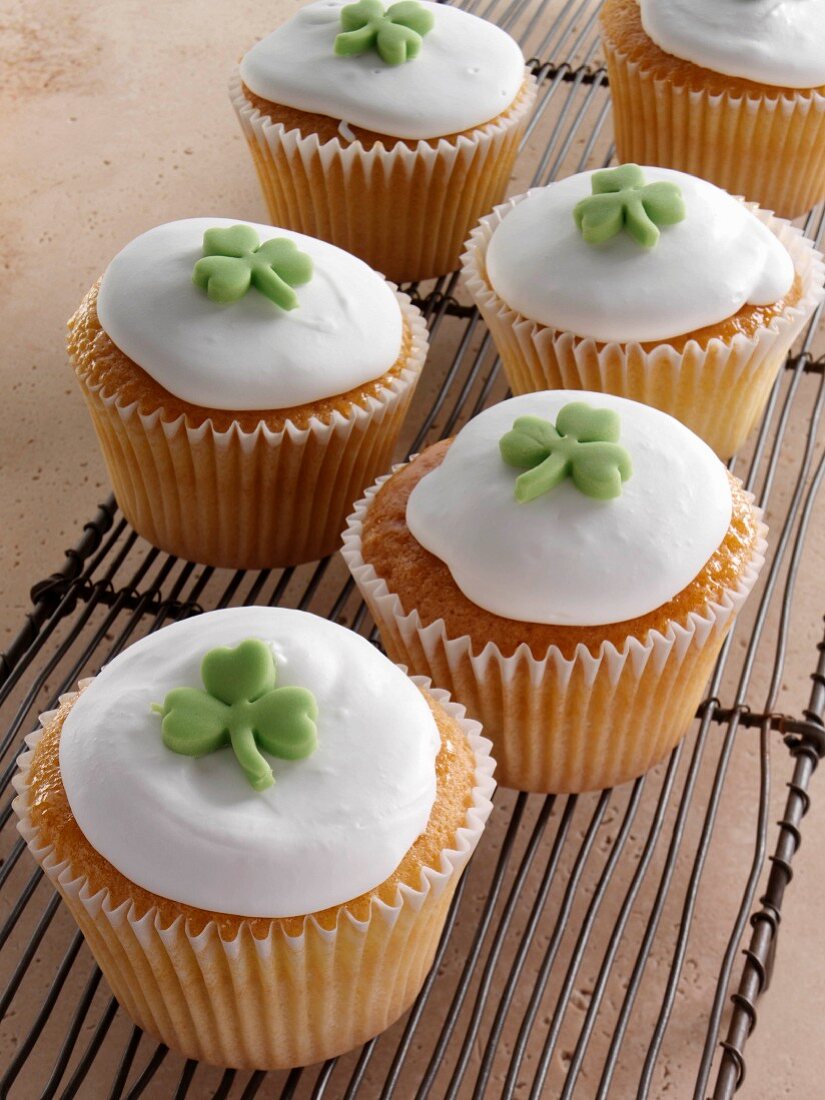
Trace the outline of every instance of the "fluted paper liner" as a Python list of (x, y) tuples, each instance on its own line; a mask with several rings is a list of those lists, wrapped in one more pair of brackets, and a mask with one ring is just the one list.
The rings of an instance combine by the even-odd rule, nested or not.
[(395, 282), (415, 281), (442, 275), (457, 269), (466, 236), (476, 220), (503, 199), (521, 138), (536, 98), (536, 83), (529, 71), (513, 104), (496, 119), (452, 140), (418, 141), (413, 148), (397, 140), (389, 149), (379, 142), (368, 150), (358, 141), (347, 143), (337, 138), (322, 143), (316, 135), (288, 129), (255, 109), (244, 95), (238, 69), (230, 80), (230, 97), (250, 149), (273, 224), (324, 239), (356, 255)]
[(361, 407), (352, 403), (346, 415), (335, 409), (326, 422), (313, 417), (305, 429), (287, 420), (284, 429), (275, 433), (263, 421), (250, 433), (236, 425), (218, 432), (209, 419), (194, 429), (183, 415), (169, 421), (163, 407), (145, 415), (134, 404), (120, 405), (117, 393), (106, 393), (77, 374), (107, 464), (119, 506), (133, 527), (152, 544), (176, 556), (206, 564), (239, 569), (275, 568), (318, 559), (337, 549), (348, 512), (367, 486), (388, 467), (427, 354), (427, 330), (420, 313), (405, 294), (396, 294), (412, 338), (406, 366)]
[(474, 652), (469, 636), (449, 637), (443, 618), (425, 625), (415, 608), (406, 608), (361, 554), (362, 525), (371, 501), (390, 475), (385, 475), (370, 489), (349, 518), (342, 553), (378, 627), (386, 654), (414, 674), (425, 675), (465, 706), (469, 715), (479, 721), (493, 744), (499, 785), (528, 791), (566, 793), (605, 789), (635, 778), (666, 757), (689, 728), (723, 642), (735, 616), (754, 585), (765, 558), (767, 528), (760, 522), (759, 542), (737, 588), (726, 591), (723, 599), (690, 614), (684, 623), (670, 622), (667, 632), (650, 631), (645, 642), (630, 636), (620, 649), (605, 641), (595, 656), (582, 644), (570, 660), (554, 645), (539, 660), (524, 643), (508, 658), (491, 639), (480, 652)]
[(761, 417), (777, 376), (796, 337), (824, 295), (825, 263), (811, 241), (796, 227), (749, 203), (749, 208), (772, 230), (789, 252), (802, 283), (802, 298), (750, 337), (738, 332), (731, 340), (712, 338), (704, 349), (695, 341), (689, 341), (681, 353), (664, 341), (648, 352), (638, 342), (598, 342), (532, 320), (510, 308), (489, 283), (486, 268), (486, 254), (493, 232), (514, 206), (536, 192), (531, 190), (494, 209), (472, 232), (462, 259), (464, 281), (490, 330), (514, 395), (549, 389), (589, 390), (614, 394), (650, 405), (674, 416), (707, 442), (722, 459), (727, 459), (740, 447)]
[[(400, 883), (393, 905), (374, 898), (368, 918), (359, 921), (343, 910), (334, 929), (324, 928), (309, 914), (299, 935), (287, 935), (276, 921), (267, 938), (256, 938), (244, 923), (233, 940), (222, 939), (213, 921), (198, 936), (190, 933), (182, 916), (165, 928), (154, 908), (138, 919), (130, 901), (113, 908), (105, 889), (92, 894), (86, 877), (73, 874), (69, 861), (58, 861), (51, 845), (43, 844), (28, 812), (29, 770), (42, 729), (29, 735), (13, 781), (18, 794), (13, 803), (19, 830), (31, 852), (72, 913), (117, 1000), (138, 1026), (185, 1056), (216, 1065), (255, 1069), (277, 1069), (309, 1064), (344, 1053), (383, 1031), (407, 1010), (418, 993), (429, 970), (457, 883), (480, 837), (492, 807), (494, 763), (480, 728), (447, 694), (415, 678), (460, 725), (476, 757), (475, 784), (463, 826), (457, 830), (454, 847), (442, 851), (439, 867), (422, 866), (419, 888)], [(52, 711), (39, 717), (42, 728), (58, 713)]]
[(742, 194), (785, 217), (795, 217), (809, 210), (825, 196), (825, 96), (815, 90), (765, 89), (764, 95), (714, 93), (678, 84), (646, 70), (614, 45), (603, 29), (602, 36), (612, 100), (616, 148), (620, 161), (668, 167), (702, 177), (735, 194)]

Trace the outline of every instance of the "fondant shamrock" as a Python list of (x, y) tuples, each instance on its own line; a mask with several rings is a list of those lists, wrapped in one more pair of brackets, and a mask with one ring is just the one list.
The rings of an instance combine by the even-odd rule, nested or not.
[(374, 48), (387, 65), (398, 65), (417, 57), (421, 49), (423, 37), (432, 29), (434, 22), (433, 14), (414, 0), (401, 0), (385, 10), (380, 0), (360, 0), (341, 9), (342, 32), (337, 35), (334, 45), (334, 53), (340, 56), (359, 55)]
[(617, 443), (620, 435), (620, 418), (614, 410), (596, 409), (582, 402), (574, 402), (563, 407), (557, 417), (555, 427), (550, 421), (534, 416), (519, 417), (514, 423), (513, 429), (500, 439), (500, 454), (507, 464), (527, 471), (516, 479), (515, 498), (520, 503), (528, 502), (557, 486), (565, 477), (570, 477), (578, 490), (587, 496), (604, 500), (620, 496), (622, 483), (631, 476), (632, 468), (629, 453)]
[(293, 241), (285, 238), (274, 238), (261, 244), (256, 230), (250, 225), (239, 224), (228, 228), (213, 228), (205, 231), (203, 241), (203, 257), (196, 262), (193, 272), (193, 282), (205, 290), (211, 300), (222, 303), (234, 302), (244, 296), (252, 285), (284, 310), (292, 310), (298, 306), (298, 297), (292, 288), (307, 283), (313, 275), (312, 260), (307, 254), (300, 252)]
[(301, 687), (276, 687), (276, 668), (271, 648), (258, 639), (247, 639), (234, 648), (220, 647), (206, 653), (201, 665), (201, 675), (206, 691), (185, 687), (173, 689), (166, 696), (162, 706), (155, 705), (153, 709), (162, 716), (162, 735), (165, 746), (176, 753), (199, 757), (230, 745), (254, 790), (261, 791), (274, 784), (272, 769), (260, 750), (285, 759), (294, 760), (304, 758), (313, 752), (317, 743), (316, 719), (317, 705), (311, 692)]
[(685, 218), (685, 207), (679, 186), (669, 181), (659, 181), (645, 185), (642, 169), (636, 164), (626, 164), (617, 168), (595, 172), (591, 178), (592, 195), (578, 202), (574, 208), (574, 218), (585, 240), (590, 243), (603, 243), (624, 230), (641, 246), (648, 249), (654, 247), (660, 236), (659, 226), (671, 225), (679, 222)]

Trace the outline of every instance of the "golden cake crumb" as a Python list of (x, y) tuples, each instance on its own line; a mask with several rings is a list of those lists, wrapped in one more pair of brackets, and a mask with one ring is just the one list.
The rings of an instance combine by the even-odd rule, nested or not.
[(233, 424), (250, 433), (262, 422), (273, 432), (280, 432), (288, 421), (302, 429), (314, 418), (326, 424), (336, 411), (348, 418), (353, 405), (364, 408), (371, 398), (379, 399), (394, 379), (400, 377), (406, 368), (412, 345), (412, 336), (405, 318), (400, 354), (389, 370), (379, 377), (352, 390), (288, 409), (230, 411), (195, 405), (174, 396), (114, 344), (100, 323), (97, 311), (99, 279), (88, 292), (68, 324), (67, 345), (71, 361), (77, 373), (88, 387), (101, 387), (103, 396), (115, 395), (119, 406), (126, 407), (137, 401), (141, 413), (150, 414), (160, 408), (164, 409), (164, 421), (173, 422), (183, 414), (189, 427), (196, 428), (208, 419), (217, 431), (227, 431)]
[(505, 657), (512, 655), (521, 643), (526, 643), (536, 659), (542, 659), (552, 645), (558, 647), (566, 658), (573, 658), (577, 645), (584, 645), (595, 655), (605, 640), (620, 648), (630, 636), (643, 641), (651, 629), (664, 633), (671, 622), (684, 623), (691, 612), (698, 612), (737, 585), (752, 558), (758, 535), (758, 519), (739, 480), (730, 475), (733, 509), (730, 524), (723, 541), (693, 581), (667, 603), (639, 618), (600, 626), (576, 626), (527, 623), (498, 616), (472, 603), (456, 585), (446, 564), (418, 543), (406, 524), (406, 506), (409, 495), (420, 479), (442, 462), (452, 440), (446, 440), (433, 445), (386, 481), (370, 504), (363, 523), (361, 555), (400, 600), (405, 614), (416, 609), (424, 626), (443, 618), (448, 638), (471, 637), (473, 651), (478, 654), (490, 640), (495, 643)]
[(629, 61), (638, 65), (646, 72), (677, 87), (685, 87), (712, 95), (729, 94), (734, 98), (748, 95), (763, 98), (810, 96), (825, 94), (825, 86), (803, 89), (769, 85), (713, 71), (665, 52), (648, 36), (643, 27), (638, 0), (605, 0), (600, 16), (602, 33), (614, 49), (626, 55)]
[[(166, 927), (181, 915), (185, 917), (190, 934), (196, 935), (212, 920), (225, 940), (233, 939), (244, 922), (258, 939), (267, 937), (275, 924), (288, 935), (300, 935), (306, 917), (274, 918), (246, 918), (241, 915), (215, 913), (168, 900), (132, 883), (90, 845), (71, 812), (59, 769), (59, 745), (62, 726), (75, 700), (68, 700), (45, 729), (35, 751), (30, 771), (29, 813), (42, 845), (53, 845), (58, 860), (69, 860), (74, 875), (87, 877), (92, 894), (103, 888), (108, 889), (113, 907), (128, 899), (134, 903), (136, 920), (153, 906), (157, 907), (162, 926)], [(392, 904), (400, 883), (419, 889), (422, 868), (440, 868), (441, 852), (454, 846), (457, 830), (464, 824), (475, 781), (475, 757), (460, 725), (428, 694), (423, 692), (436, 721), (442, 741), (436, 761), (437, 793), (426, 831), (414, 843), (391, 876), (373, 890), (343, 904), (313, 914), (323, 927), (331, 929), (345, 912), (360, 920), (367, 919), (373, 898)]]
[[(242, 92), (249, 105), (256, 109), (272, 123), (283, 125), (286, 131), (297, 130), (302, 136), (315, 135), (322, 144), (342, 137), (339, 128), (341, 120), (317, 113), (305, 111), (270, 101), (259, 96), (242, 84)], [(368, 150), (378, 143), (389, 149), (400, 143), (413, 150), (422, 142), (435, 148), (442, 140), (454, 145), (461, 137), (470, 137), (479, 130), (504, 122), (520, 106), (523, 96), (529, 91), (530, 83), (526, 79), (511, 105), (503, 112), (486, 122), (467, 130), (429, 139), (405, 139), (382, 134), (348, 123), (348, 128), (355, 140)]]

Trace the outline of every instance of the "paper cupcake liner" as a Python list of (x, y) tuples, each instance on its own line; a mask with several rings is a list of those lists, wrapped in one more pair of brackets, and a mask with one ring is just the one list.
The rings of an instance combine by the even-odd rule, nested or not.
[(388, 466), (427, 354), (427, 330), (420, 313), (405, 294), (397, 294), (413, 340), (404, 370), (362, 407), (352, 404), (346, 416), (336, 409), (326, 423), (314, 417), (304, 429), (287, 420), (283, 431), (271, 431), (263, 421), (250, 433), (233, 424), (227, 431), (217, 431), (209, 420), (193, 429), (182, 415), (169, 421), (163, 407), (145, 415), (134, 404), (120, 405), (117, 393), (106, 393), (78, 376), (106, 461), (118, 504), (133, 527), (152, 544), (176, 556), (214, 566), (245, 569), (282, 567), (320, 558), (336, 550), (348, 511), (367, 486)]
[(462, 258), (464, 282), (489, 327), (514, 395), (549, 389), (594, 390), (633, 399), (673, 415), (702, 438), (725, 460), (740, 447), (761, 417), (776, 378), (796, 337), (824, 295), (825, 263), (811, 241), (789, 223), (748, 203), (751, 209), (770, 228), (787, 249), (802, 281), (802, 298), (750, 337), (738, 333), (730, 341), (712, 338), (704, 349), (695, 341), (689, 341), (681, 353), (665, 342), (648, 352), (638, 343), (602, 343), (544, 325), (512, 310), (488, 283), (485, 259), (492, 233), (512, 208), (535, 192), (530, 191), (496, 208), (473, 230)]
[(825, 196), (825, 95), (806, 89), (792, 94), (766, 88), (764, 96), (709, 92), (675, 84), (646, 70), (615, 46), (602, 30), (602, 40), (605, 51), (613, 109), (616, 150), (620, 161), (674, 168), (709, 180), (734, 194), (741, 194), (786, 217), (795, 217), (807, 211)]
[(434, 145), (420, 140), (413, 149), (398, 141), (389, 148), (379, 143), (367, 151), (359, 141), (346, 144), (338, 138), (322, 143), (316, 135), (287, 129), (253, 108), (244, 95), (238, 70), (230, 81), (230, 96), (253, 157), (273, 224), (324, 239), (356, 255), (395, 282), (416, 281), (441, 275), (456, 270), (466, 235), (479, 217), (503, 199), (521, 138), (536, 98), (536, 83), (529, 71), (514, 104), (498, 119), (454, 140), (441, 139)]
[[(288, 935), (276, 921), (266, 938), (257, 938), (245, 923), (231, 941), (222, 938), (214, 922), (194, 936), (182, 916), (165, 928), (155, 907), (139, 918), (131, 901), (114, 908), (105, 889), (92, 894), (87, 877), (74, 875), (69, 860), (58, 861), (53, 846), (43, 843), (29, 813), (29, 771), (42, 728), (30, 735), (13, 781), (17, 794), (13, 804), (20, 831), (32, 854), (71, 912), (118, 1001), (137, 1025), (182, 1055), (219, 1066), (253, 1069), (281, 1069), (313, 1063), (351, 1050), (388, 1027), (411, 1006), (430, 968), (457, 882), (478, 842), (492, 808), (494, 762), (479, 726), (445, 693), (416, 678), (459, 724), (475, 753), (476, 765), (472, 802), (451, 848), (442, 850), (439, 867), (422, 867), (419, 888), (401, 884), (392, 905), (374, 898), (368, 917), (359, 921), (342, 909), (333, 928), (323, 927), (313, 915), (305, 916), (300, 934)], [(57, 714), (54, 710), (39, 718), (43, 728)]]
[(595, 656), (581, 644), (570, 659), (554, 646), (539, 660), (525, 643), (507, 658), (492, 640), (475, 653), (469, 636), (449, 637), (443, 618), (425, 625), (416, 610), (406, 608), (361, 554), (362, 523), (373, 498), (390, 475), (386, 475), (370, 488), (349, 519), (342, 554), (378, 627), (387, 656), (416, 674), (425, 675), (465, 706), (469, 715), (481, 722), (486, 735), (492, 740), (499, 785), (528, 791), (566, 793), (605, 789), (635, 778), (666, 757), (689, 728), (728, 630), (755, 583), (765, 558), (767, 528), (760, 522), (759, 539), (752, 558), (737, 587), (726, 591), (723, 599), (689, 615), (684, 624), (671, 622), (666, 632), (651, 631), (644, 642), (630, 636), (620, 648), (605, 641)]

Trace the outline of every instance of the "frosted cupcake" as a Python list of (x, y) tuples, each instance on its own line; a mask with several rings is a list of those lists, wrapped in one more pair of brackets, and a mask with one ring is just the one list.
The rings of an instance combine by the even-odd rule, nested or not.
[(672, 418), (647, 406), (604, 394), (551, 391), (515, 397), (481, 413), (452, 440), (436, 444), (373, 486), (351, 516), (342, 551), (376, 622), (388, 656), (454, 694), (492, 739), (499, 783), (528, 791), (573, 792), (610, 787), (636, 777), (666, 756), (688, 728), (722, 644), (764, 561), (765, 529), (748, 493), (698, 437)]
[(502, 200), (535, 95), (535, 85), (517, 43), (497, 26), (457, 8), (424, 0), (404, 0), (385, 9), (379, 0), (346, 5), (340, 0), (321, 0), (306, 6), (247, 53), (231, 80), (231, 98), (250, 148), (273, 223), (320, 237), (352, 252), (394, 281), (420, 280), (455, 270), (468, 232), (482, 214)]
[(286, 230), (217, 218), (195, 218), (158, 226), (127, 244), (92, 288), (69, 324), (69, 354), (96, 429), (120, 507), (139, 533), (166, 552), (214, 566), (266, 568), (313, 560), (335, 551), (348, 510), (367, 484), (388, 467), (427, 352), (426, 329), (417, 307), (358, 259), (326, 243)]
[(743, 443), (764, 410), (771, 388), (793, 342), (823, 295), (823, 258), (796, 228), (700, 179), (670, 169), (628, 166), (582, 173), (518, 196), (485, 217), (470, 237), (463, 260), (465, 282), (489, 326), (514, 394), (549, 388), (600, 390), (644, 402), (676, 416), (726, 459)]
[(149, 635), (128, 649), (43, 721), (20, 762), (14, 807), (29, 848), (73, 914), (116, 997), (138, 1026), (181, 1054), (216, 1065), (266, 1069), (310, 1064), (342, 1053), (379, 1033), (405, 1011), (418, 992), (431, 963), (453, 892), (491, 809), (492, 763), (478, 726), (443, 694), (412, 682), (363, 638), (301, 611), (243, 607), (195, 617)]
[(789, 218), (802, 214), (825, 196), (825, 0), (646, 0), (606, 0), (600, 18), (612, 99), (617, 153), (623, 159), (666, 166), (691, 172)]

